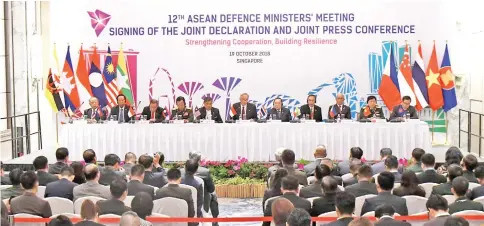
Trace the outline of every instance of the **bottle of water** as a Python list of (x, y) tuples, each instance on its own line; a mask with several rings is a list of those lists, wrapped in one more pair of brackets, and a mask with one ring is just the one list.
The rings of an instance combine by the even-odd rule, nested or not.
[(341, 116), (339, 113), (337, 116), (337, 123), (341, 123)]
[(406, 113), (405, 118), (406, 116), (405, 121), (408, 122), (410, 118), (410, 114), (408, 113)]

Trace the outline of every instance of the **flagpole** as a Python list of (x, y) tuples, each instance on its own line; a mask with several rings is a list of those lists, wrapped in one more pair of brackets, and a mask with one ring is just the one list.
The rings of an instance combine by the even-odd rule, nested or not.
[(436, 144), (434, 140), (434, 133), (435, 127), (434, 122), (435, 112), (436, 111), (432, 110), (432, 144), (434, 145)]
[(58, 118), (59, 116), (57, 111), (56, 116), (56, 145), (60, 144), (59, 143), (59, 136), (58, 132), (59, 128), (58, 124), (59, 126), (59, 120)]
[(443, 144), (448, 145), (449, 145), (448, 138), (448, 125), (447, 112), (445, 112), (445, 124), (446, 134), (445, 143)]

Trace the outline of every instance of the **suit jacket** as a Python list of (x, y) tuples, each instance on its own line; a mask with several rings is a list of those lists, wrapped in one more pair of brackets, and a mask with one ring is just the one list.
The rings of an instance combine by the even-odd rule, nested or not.
[(131, 171), (132, 167), (136, 164), (128, 163), (123, 163), (125, 164), (121, 167), (123, 168), (126, 175), (130, 175), (131, 173)]
[(171, 117), (172, 120), (176, 118), (177, 115), (181, 115), (181, 116), (183, 120), (187, 120), (189, 122), (193, 122), (194, 118), (193, 112), (192, 109), (188, 108), (183, 109), (185, 110), (180, 110), (175, 108), (175, 109), (172, 110)]
[[(204, 183), (204, 206), (203, 206), (205, 211), (208, 212), (210, 205), (211, 207), (212, 198), (211, 194), (216, 191), (215, 190), (215, 186), (212, 178), (208, 168), (202, 167), (198, 167), (197, 171), (195, 175), (203, 179)], [(181, 174), (184, 175), (184, 173)]]
[(193, 217), (195, 216), (195, 212), (193, 204), (192, 194), (191, 190), (187, 188), (183, 188), (176, 184), (168, 184), (168, 186), (166, 187), (159, 188), (156, 192), (155, 196), (155, 200), (167, 197), (171, 197), (181, 199), (186, 201), (188, 206), (188, 217)]
[[(262, 199), (262, 204), (263, 212), (265, 209), (265, 203), (268, 199), (273, 197), (280, 196), (282, 195), (282, 191), (279, 189), (274, 189), (270, 188), (272, 189), (266, 189), (264, 192), (263, 201)], [(301, 195), (301, 192), (300, 193)]]
[(25, 190), (23, 189), (21, 185), (12, 185), (12, 187), (2, 189), (1, 192), (1, 200), (8, 199), (13, 196), (15, 196), (13, 197), (19, 196), (23, 194)]
[[(360, 109), (359, 118), (359, 120), (363, 119), (374, 118), (372, 117), (376, 114), (379, 116), (376, 118), (385, 119), (385, 117), (382, 109), (380, 106), (376, 106), (376, 107), (372, 109), (370, 108), (364, 107)], [(369, 115), (365, 116), (365, 113)]]
[(93, 181), (87, 181), (86, 183), (76, 186), (73, 190), (74, 198), (74, 202), (79, 198), (80, 198), (88, 196), (93, 196), (100, 197), (106, 199), (111, 199), (111, 195), (110, 188), (107, 186), (102, 185)]
[(269, 166), (267, 177), (267, 186), (270, 187), (270, 180), (273, 175), (275, 175), (275, 174), (277, 170), (282, 168), (283, 167), (279, 164), (275, 164), (277, 165), (274, 165), (270, 167)]
[(110, 185), (114, 180), (121, 179), (126, 181), (126, 176), (124, 172), (122, 171), (116, 171), (113, 166), (106, 166), (101, 168), (100, 169), (100, 176), (99, 183), (103, 185), (110, 186)]
[(421, 167), (421, 162), (416, 162), (416, 163), (406, 168), (407, 171), (412, 171), (416, 173), (420, 173), (424, 171), (423, 170)]
[[(211, 120), (213, 120), (217, 123), (223, 123), (223, 120), (220, 114), (219, 109), (212, 107), (210, 111), (211, 113)], [(205, 107), (201, 107), (199, 110), (200, 114), (201, 115), (196, 118), (198, 119), (205, 119), (207, 114), (207, 109), (206, 111)]]
[(444, 176), (437, 173), (437, 171), (430, 169), (428, 170), (426, 170), (421, 173), (417, 175), (417, 179), (418, 178), (420, 183), (445, 183), (447, 182), (447, 178)]
[[(159, 107), (157, 107), (155, 113), (155, 123), (157, 123), (162, 122), (165, 118), (163, 114), (163, 108)], [(147, 120), (151, 120), (152, 114), (149, 106), (145, 106), (147, 107), (144, 107), (142, 112), (141, 115), (145, 115), (147, 116)]]
[(109, 214), (113, 214), (121, 216), (124, 213), (131, 210), (129, 207), (125, 206), (124, 202), (121, 201), (113, 198), (114, 199), (103, 200), (97, 201), (96, 205), (99, 207), (99, 215)]
[(181, 183), (183, 184), (191, 186), (197, 189), (197, 207), (196, 211), (197, 213), (197, 217), (203, 217), (202, 213), (203, 201), (204, 201), (203, 196), (203, 189), (202, 184), (201, 184), (197, 181), (193, 175), (185, 174), (183, 175)]
[(84, 221), (81, 221), (73, 225), (80, 226), (105, 226), (105, 225), (97, 223), (93, 221), (86, 220), (82, 220)]
[(384, 160), (381, 161), (372, 165), (371, 166), (373, 175), (376, 175), (385, 171), (386, 170), (384, 162)]
[[(339, 174), (340, 175), (344, 175), (348, 173), (350, 173), (350, 160), (344, 160), (340, 162), (339, 162), (337, 166)], [(361, 160), (359, 160), (355, 158), (353, 158), (352, 161), (359, 161), (361, 164)]]
[(395, 119), (400, 117), (404, 117), (405, 113), (407, 113), (409, 114), (411, 119), (418, 119), (419, 117), (415, 108), (416, 107), (410, 106), (408, 107), (406, 111), (401, 108), (401, 105), (398, 105), (394, 107), (390, 116), (390, 120)]
[(49, 183), (56, 181), (60, 180), (59, 179), (57, 176), (43, 171), (37, 171), (37, 175), (39, 183), (39, 186), (45, 186)]
[(343, 186), (346, 187), (353, 185), (358, 183), (358, 180), (356, 176), (354, 176), (350, 178), (343, 181)]
[(371, 198), (367, 198), (364, 203), (362, 208), (361, 215), (362, 215), (368, 212), (375, 211), (375, 210), (379, 205), (386, 204), (390, 205), (394, 208), (396, 213), (398, 213), (403, 216), (407, 216), (408, 215), (408, 211), (405, 199), (391, 194), (391, 192), (381, 192), (376, 196)]
[[(247, 120), (257, 120), (257, 110), (255, 105), (251, 103), (247, 103), (247, 105), (245, 111), (246, 112), (246, 116), (245, 116)], [(237, 120), (241, 119), (241, 110), (242, 110), (240, 102), (233, 104), (233, 106), (236, 111), (236, 115), (233, 116), (234, 121), (235, 120)]]
[(68, 199), (72, 201), (73, 199), (73, 190), (78, 184), (70, 181), (64, 178), (60, 179), (60, 180), (47, 184), (45, 192), (45, 196), (46, 198), (51, 197), (57, 197), (64, 198)]
[(144, 184), (137, 180), (131, 180), (128, 184), (128, 196), (134, 196), (139, 193), (141, 192), (145, 192), (151, 195), (152, 199), (154, 198), (154, 188), (145, 184)]
[(317, 217), (321, 214), (333, 211), (335, 211), (335, 209), (336, 193), (326, 193), (320, 198), (318, 198), (314, 200), (313, 201), (311, 216)]
[(463, 176), (469, 180), (469, 182), (474, 183), (480, 183), (477, 180), (476, 176), (475, 176), (474, 172), (465, 170), (464, 172), (463, 170), (463, 175), (461, 176)]
[(394, 176), (394, 183), (401, 183), (402, 173), (401, 173), (397, 171), (396, 172), (392, 172), (392, 173)]
[(449, 214), (454, 214), (454, 213), (466, 210), (473, 210), (480, 211), (484, 211), (484, 209), (483, 205), (479, 202), (472, 201), (467, 199), (466, 197), (458, 197), (455, 202), (449, 205)]
[(447, 195), (453, 195), (452, 191), (451, 193), (452, 184), (451, 182), (447, 182), (433, 187), (432, 190), (432, 194), (437, 194), (442, 196)]
[(476, 187), (470, 191), (467, 195), (468, 198), (472, 200), (479, 197), (484, 196), (484, 186), (482, 185), (478, 187)]
[(314, 175), (316, 167), (321, 164), (322, 159), (320, 158), (316, 159), (314, 160), (316, 161), (311, 162), (308, 164), (304, 166), (304, 171), (305, 171), (307, 176), (309, 176)]
[(25, 192), (24, 194), (12, 199), (10, 203), (11, 209), (12, 214), (25, 213), (40, 216), (44, 218), (47, 218), (52, 216), (51, 208), (48, 202), (44, 200), (37, 197), (35, 193)]
[(164, 172), (157, 172), (149, 171), (145, 171), (145, 175), (143, 180), (143, 184), (145, 184), (150, 185), (155, 187), (160, 188), (164, 186), (168, 183), (167, 180), (164, 175)]
[(443, 215), (445, 216), (440, 216), (433, 219), (431, 219), (431, 220), (424, 224), (424, 226), (443, 226), (448, 217), (450, 217), (450, 215)]
[[(281, 196), (279, 196), (287, 199), (293, 204), (295, 208), (301, 208), (305, 210), (310, 214), (311, 212), (311, 203), (307, 200), (303, 198), (299, 197), (294, 193), (290, 192), (287, 192)], [(272, 216), (272, 213), (271, 206), (274, 200), (276, 200), (277, 199), (273, 199), (268, 202), (267, 207), (264, 211), (264, 216)], [(269, 226), (271, 222), (263, 222), (263, 226)]]
[(49, 171), (47, 171), (51, 174), (60, 174), (62, 169), (63, 168), (69, 165), (63, 162), (57, 162), (54, 164), (49, 166)]
[(361, 181), (353, 185), (351, 185), (345, 188), (345, 192), (346, 191), (353, 194), (356, 197), (362, 196), (364, 195), (373, 194), (377, 195), (378, 193), (375, 184), (368, 181)]
[(323, 191), (321, 185), (321, 181), (317, 180), (314, 183), (308, 186), (301, 189), (300, 188), (299, 197), (304, 198), (322, 197), (324, 192)]
[[(96, 109), (94, 115), (95, 113), (94, 119), (97, 121), (102, 120), (106, 120), (108, 113), (106, 109), (98, 109), (100, 108)], [(83, 115), (87, 116), (88, 119), (91, 119), (92, 115), (92, 113), (93, 109), (91, 108), (84, 110), (84, 114)]]
[[(124, 117), (124, 122), (128, 122), (132, 119), (129, 116), (129, 111), (131, 107), (127, 105), (125, 105), (123, 109), (124, 109), (123, 115)], [(114, 115), (118, 116), (118, 122), (120, 118), (119, 116), (120, 114), (120, 109), (119, 105), (117, 105), (111, 108), (111, 110), (110, 115)]]
[(283, 122), (289, 122), (291, 119), (291, 114), (288, 108), (282, 107), (280, 110), (280, 112), (274, 108), (271, 108), (271, 109), (268, 113), (266, 117), (266, 119), (270, 119), (274, 114), (275, 116), (276, 117), (271, 119), (281, 120)]
[(407, 222), (400, 221), (387, 217), (381, 219), (373, 225), (377, 226), (411, 226), (411, 224)]
[[(341, 115), (344, 114), (344, 118), (347, 119), (351, 119), (351, 110), (349, 106), (343, 104), (341, 111), (337, 104), (333, 104), (335, 105), (331, 105), (328, 109), (328, 119), (333, 119), (337, 118), (337, 115)], [(335, 107), (337, 110), (337, 114), (333, 117), (332, 118), (330, 112), (331, 112), (333, 107)]]
[[(314, 109), (313, 118), (316, 122), (322, 122), (322, 111), (320, 106), (314, 105)], [(304, 114), (308, 115), (308, 118), (310, 118), (311, 112), (310, 113), (310, 108), (308, 104), (304, 104), (306, 105), (302, 105), (300, 109), (300, 115), (297, 117), (302, 118)]]
[(11, 185), (11, 182), (8, 176), (1, 176), (0, 181), (2, 186), (3, 185)]
[(346, 218), (342, 218), (332, 222), (325, 224), (323, 225), (326, 226), (348, 226), (351, 221), (353, 221), (353, 218), (352, 217), (348, 217)]
[(415, 189), (411, 189), (407, 187), (399, 186), (401, 187), (394, 188), (392, 192), (395, 195), (400, 197), (413, 195), (418, 196), (425, 197), (426, 195), (426, 191), (420, 186), (419, 186)]
[[(288, 171), (288, 175), (293, 176), (297, 179), (298, 179), (299, 184), (304, 185), (302, 186), (306, 186), (308, 185), (306, 173), (303, 172), (291, 166), (290, 167), (286, 166), (282, 167)], [(270, 182), (270, 186), (268, 187), (272, 187), (272, 185), (273, 177), (271, 177)]]

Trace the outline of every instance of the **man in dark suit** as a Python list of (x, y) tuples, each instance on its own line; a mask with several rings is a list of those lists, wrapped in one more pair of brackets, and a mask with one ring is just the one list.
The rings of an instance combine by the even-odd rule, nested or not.
[(213, 101), (211, 97), (205, 97), (204, 100), (203, 104), (204, 106), (203, 107), (199, 109), (200, 114), (201, 115), (196, 118), (199, 119), (207, 119), (207, 115), (210, 120), (214, 120), (217, 123), (223, 123), (223, 120), (220, 114), (219, 109), (212, 107)]
[[(217, 197), (215, 193), (215, 186), (209, 170), (208, 168), (199, 166), (196, 171), (195, 176), (201, 177), (204, 182), (204, 198), (203, 207), (206, 212), (211, 212), (214, 218), (218, 217), (219, 214), (218, 201)], [(193, 159), (196, 160), (200, 165), (201, 157), (201, 153), (197, 152), (190, 152), (189, 155), (189, 159)]]
[(203, 217), (202, 213), (203, 201), (203, 189), (202, 184), (201, 184), (196, 180), (194, 175), (195, 175), (197, 171), (199, 166), (198, 161), (194, 160), (195, 159), (191, 159), (186, 161), (185, 166), (185, 173), (182, 177), (181, 184), (183, 184), (191, 186), (197, 189), (197, 207), (196, 211), (199, 218)]
[(378, 206), (375, 211), (375, 216), (378, 220), (379, 221), (375, 223), (375, 226), (411, 226), (411, 223), (395, 220), (393, 217), (395, 213), (395, 212), (394, 208), (390, 205), (386, 204), (381, 204), (383, 205)]
[[(291, 176), (287, 176), (282, 179), (282, 187), (281, 187), (283, 195), (279, 197), (282, 197), (288, 199), (294, 206), (296, 208), (301, 208), (305, 210), (309, 213), (311, 213), (311, 203), (307, 200), (298, 196), (299, 189), (299, 185), (298, 181), (295, 177)], [(272, 214), (272, 208), (271, 210), (272, 202), (276, 199), (268, 200), (267, 207), (264, 211), (264, 216), (271, 216)], [(264, 222), (263, 225), (267, 225), (266, 226), (270, 225), (270, 222)]]
[(101, 174), (99, 182), (100, 184), (108, 186), (110, 185), (112, 181), (119, 179), (125, 180), (126, 182), (126, 174), (124, 173), (124, 169), (119, 165), (120, 163), (120, 157), (115, 154), (109, 154), (105, 156), (104, 161), (105, 165), (104, 167), (100, 169), (100, 174)]
[(345, 98), (343, 94), (339, 93), (336, 96), (336, 104), (330, 106), (328, 110), (328, 119), (335, 119), (339, 117), (342, 119), (351, 119), (351, 111), (350, 107), (344, 104)]
[(372, 178), (372, 171), (371, 167), (365, 164), (363, 164), (358, 170), (357, 179), (358, 177), (358, 183), (349, 186), (345, 188), (345, 192), (346, 191), (352, 194), (356, 197), (357, 197), (370, 194), (378, 194), (378, 192), (375, 184), (369, 182)]
[(378, 174), (386, 170), (385, 163), (385, 159), (390, 156), (392, 156), (392, 150), (389, 148), (382, 148), (380, 151), (380, 158), (381, 158), (380, 162), (373, 164), (371, 167), (374, 175)]
[(158, 100), (154, 99), (151, 99), (150, 102), (149, 106), (144, 107), (142, 112), (141, 114), (142, 116), (146, 116), (148, 121), (149, 120), (152, 123), (157, 123), (162, 122), (165, 118), (165, 116), (163, 114), (164, 109), (160, 107), (159, 104)]
[(110, 116), (117, 116), (117, 119), (119, 123), (125, 123), (130, 121), (131, 119), (130, 115), (129, 117), (131, 105), (130, 107), (127, 103), (126, 96), (123, 94), (119, 94), (117, 97), (117, 105), (111, 108)]
[(322, 187), (324, 194), (321, 198), (314, 199), (313, 202), (311, 216), (317, 217), (321, 214), (329, 212), (335, 211), (335, 206), (336, 194), (338, 190), (338, 184), (336, 180), (330, 176), (327, 176), (322, 179)]
[(107, 110), (103, 108), (100, 108), (98, 99), (95, 97), (91, 97), (89, 100), (89, 104), (91, 108), (84, 110), (84, 114), (83, 115), (87, 116), (88, 120), (94, 121), (105, 120), (108, 114)]
[(171, 119), (174, 120), (175, 120), (179, 118), (185, 122), (193, 122), (194, 118), (194, 117), (192, 109), (186, 107), (185, 97), (179, 96), (176, 100), (176, 106), (173, 110), (172, 108)]
[(350, 162), (352, 162), (354, 164), (361, 163), (361, 159), (363, 155), (363, 150), (359, 147), (352, 147), (350, 150), (350, 156), (348, 160), (345, 160), (339, 163), (338, 166), (340, 174), (343, 175), (349, 173), (350, 173)]
[(351, 164), (350, 167), (350, 172), (352, 176), (353, 177), (345, 178), (342, 182), (344, 187), (347, 187), (358, 183), (358, 176), (357, 178), (359, 168), (363, 165), (361, 164)]
[(460, 176), (462, 176), (463, 172), (462, 168), (459, 166), (454, 164), (447, 167), (448, 173), (447, 172), (448, 182), (437, 185), (432, 188), (432, 194), (437, 194), (442, 196), (447, 195), (453, 195), (452, 188), (452, 181), (456, 178)]
[(112, 198), (107, 200), (99, 200), (96, 204), (99, 208), (99, 215), (109, 214), (122, 215), (123, 213), (131, 210), (129, 207), (125, 206), (124, 201), (128, 193), (128, 187), (126, 181), (121, 179), (117, 179), (112, 181), (110, 185), (110, 190)]
[(22, 174), (20, 178), (21, 184), (25, 190), (24, 194), (16, 197), (11, 200), (10, 205), (12, 214), (26, 213), (39, 216), (44, 218), (48, 218), (52, 216), (51, 208), (48, 202), (36, 196), (38, 189), (38, 182), (37, 175), (33, 171), (29, 171)]
[(181, 199), (186, 201), (188, 206), (188, 217), (194, 217), (195, 213), (191, 190), (187, 188), (183, 188), (179, 186), (181, 179), (181, 173), (179, 169), (173, 168), (168, 170), (167, 174), (168, 180), (168, 185), (165, 187), (159, 188), (156, 192), (155, 196), (155, 200), (167, 197), (171, 197)]
[(449, 214), (453, 214), (461, 211), (468, 210), (484, 211), (484, 209), (483, 205), (479, 202), (472, 201), (467, 198), (466, 195), (469, 186), (469, 182), (465, 177), (461, 176), (459, 176), (452, 181), (452, 192), (456, 198), (456, 201), (450, 205), (449, 206)]
[(418, 180), (419, 178), (419, 183), (438, 183), (438, 184), (447, 182), (447, 178), (445, 176), (438, 174), (436, 170), (435, 169), (435, 158), (433, 154), (427, 153), (421, 157), (422, 165), (423, 172), (417, 175)]
[(141, 192), (145, 192), (149, 194), (150, 194), (151, 198), (154, 198), (154, 188), (148, 185), (142, 183), (145, 176), (145, 169), (143, 165), (139, 164), (132, 166), (131, 171), (130, 180), (128, 184), (128, 196), (134, 196), (139, 193)]
[(393, 181), (396, 183), (401, 183), (402, 173), (399, 172), (398, 167), (398, 161), (397, 157), (392, 155), (392, 156), (387, 157), (385, 160), (385, 165), (386, 171), (391, 172), (394, 176), (395, 180)]
[(49, 167), (49, 173), (52, 174), (60, 174), (61, 170), (65, 167), (68, 166), (69, 158), (69, 153), (68, 149), (64, 147), (61, 147), (56, 150), (56, 158), (57, 162)]
[(4, 168), (3, 163), (4, 162), (0, 161), (0, 177), (1, 177), (0, 179), (1, 185), (11, 185), (11, 181), (10, 181), (9, 177), (4, 175)]
[(125, 173), (129, 175), (130, 175), (131, 171), (131, 169), (135, 164), (136, 166), (136, 161), (137, 159), (136, 154), (132, 153), (133, 152), (129, 152), (125, 154), (125, 158), (124, 163), (122, 167), (123, 168)]
[(468, 194), (468, 198), (472, 200), (479, 197), (484, 196), (484, 166), (478, 166), (474, 171), (475, 175), (481, 186), (476, 187), (471, 190)]
[(428, 199), (426, 203), (426, 206), (429, 211), (429, 213), (430, 221), (429, 221), (423, 225), (425, 226), (442, 226), (446, 220), (450, 215), (448, 212), (448, 203), (446, 199), (439, 195), (431, 195)]
[(239, 98), (240, 102), (234, 104), (231, 106), (235, 109), (236, 113), (233, 117), (232, 119), (235, 120), (257, 120), (257, 110), (255, 105), (251, 103), (248, 103), (249, 99), (249, 95), (246, 93), (242, 93)]
[(154, 158), (151, 156), (147, 155), (143, 155), (139, 157), (139, 164), (143, 165), (145, 169), (143, 183), (149, 185), (159, 188), (160, 188), (167, 184), (167, 182), (164, 176), (164, 170), (161, 166), (162, 162), (161, 160), (162, 156), (158, 153), (156, 153)]
[(377, 188), (378, 192), (379, 192), (377, 196), (370, 198), (366, 199), (362, 207), (361, 216), (368, 212), (374, 211), (378, 206), (384, 204), (388, 204), (394, 207), (395, 211), (401, 215), (404, 216), (408, 215), (408, 211), (405, 199), (391, 194), (391, 190), (393, 189), (394, 185), (394, 181), (395, 179), (393, 174), (389, 172), (382, 172), (377, 176), (376, 183)]
[[(299, 183), (300, 184), (304, 186), (308, 185), (306, 173), (300, 171), (294, 167), (295, 159), (295, 154), (292, 150), (288, 149), (284, 150), (281, 156), (284, 170), (285, 168), (288, 172), (288, 175), (293, 176), (298, 179)], [(273, 177), (272, 179), (271, 177), (270, 186), (272, 183)]]
[(377, 101), (375, 96), (368, 96), (367, 101), (367, 106), (361, 108), (360, 111), (359, 116), (359, 120), (365, 119), (376, 118), (385, 119), (385, 117), (383, 111), (381, 107), (377, 105)]
[(283, 168), (282, 161), (281, 157), (282, 153), (286, 148), (282, 147), (278, 147), (280, 148), (277, 148), (274, 154), (275, 159), (278, 163), (268, 168), (267, 181), (267, 186), (269, 187), (270, 178), (275, 174), (277, 170)]
[(61, 170), (60, 175), (61, 176), (60, 180), (47, 184), (45, 192), (45, 196), (46, 198), (51, 197), (59, 197), (68, 199), (72, 201), (73, 201), (73, 191), (74, 187), (78, 185), (77, 183), (73, 183), (72, 181), (74, 178), (74, 173), (73, 169), (69, 166), (66, 166)]
[(306, 117), (306, 119), (314, 120), (317, 122), (321, 122), (322, 120), (322, 111), (320, 106), (315, 105), (316, 101), (316, 96), (314, 95), (309, 95), (307, 98), (307, 104), (301, 106), (300, 111), (300, 115), (297, 117), (301, 118)]
[(408, 96), (404, 96), (402, 99), (402, 104), (394, 107), (390, 116), (390, 120), (398, 120), (400, 121), (405, 119), (407, 115), (408, 115), (410, 119), (418, 119), (419, 117), (415, 107), (410, 105), (412, 99)]
[(425, 151), (423, 149), (419, 148), (415, 148), (412, 152), (412, 157), (411, 162), (413, 163), (412, 165), (407, 167), (406, 170), (408, 171), (412, 171), (416, 173), (420, 173), (423, 172), (421, 161), (421, 157), (425, 154)]
[(1, 190), (1, 199), (3, 200), (8, 199), (13, 196), (13, 197), (22, 195), (24, 192), (24, 190), (20, 184), (21, 183), (20, 179), (23, 172), (20, 168), (16, 168), (12, 170), (11, 170), (9, 174), (9, 179), (12, 185), (12, 187), (6, 188)]
[(97, 159), (95, 151), (91, 149), (88, 149), (83, 152), (83, 159), (86, 164), (97, 164)]
[(39, 156), (34, 159), (33, 164), (34, 167), (37, 173), (38, 180), (39, 182), (39, 186), (46, 186), (48, 183), (53, 182), (58, 180), (59, 178), (55, 175), (48, 173), (48, 161), (46, 157), (44, 156)]
[(87, 164), (84, 169), (84, 174), (86, 179), (86, 183), (81, 184), (73, 188), (74, 203), (77, 199), (89, 196), (93, 196), (102, 198), (106, 199), (110, 199), (112, 198), (109, 187), (99, 184), (100, 175), (98, 166), (94, 164)]
[(351, 221), (353, 221), (353, 213), (355, 209), (355, 196), (348, 192), (344, 191), (339, 193), (336, 196), (335, 209), (338, 217), (336, 221), (331, 222), (327, 224), (324, 225), (326, 226), (348, 226)]
[(314, 154), (315, 160), (312, 162), (304, 166), (304, 171), (305, 171), (307, 176), (314, 175), (315, 171), (315, 168), (321, 164), (321, 160), (327, 157), (327, 153), (326, 148), (324, 145), (318, 145), (318, 146), (314, 152)]
[(267, 119), (280, 120), (283, 122), (289, 122), (291, 119), (291, 114), (289, 110), (289, 109), (283, 107), (282, 99), (278, 97), (279, 98), (275, 98), (273, 102), (273, 106), (267, 115)]
[(477, 158), (473, 155), (471, 154), (467, 154), (462, 160), (461, 165), (463, 168), (463, 176), (468, 179), (470, 183), (478, 183), (478, 181), (473, 171), (478, 166), (478, 162)]

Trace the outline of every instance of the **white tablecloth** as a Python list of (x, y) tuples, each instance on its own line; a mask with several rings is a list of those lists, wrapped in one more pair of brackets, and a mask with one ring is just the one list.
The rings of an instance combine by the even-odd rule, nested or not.
[(260, 124), (256, 123), (236, 124), (68, 124), (62, 126), (59, 141), (60, 145), (68, 148), (70, 152), (70, 159), (76, 161), (82, 160), (82, 152), (91, 147), (96, 153), (101, 162), (106, 154), (115, 153), (123, 159), (126, 152), (133, 152), (138, 156), (145, 153), (152, 154), (158, 151), (164, 152), (166, 161), (183, 161), (187, 159), (189, 151), (200, 151), (206, 159), (216, 161), (235, 159), (239, 156), (245, 157), (250, 161), (274, 161), (274, 151), (279, 147), (286, 147), (295, 151), (297, 160), (302, 159), (313, 160), (313, 152), (316, 146), (320, 144), (326, 145), (329, 158), (340, 160), (349, 158), (349, 148), (357, 146), (362, 147), (366, 160), (375, 160), (380, 159), (379, 152), (382, 148), (391, 148), (398, 158), (410, 158), (413, 148), (419, 147), (429, 151), (431, 144), (428, 125), (424, 122), (418, 123), (356, 123), (316, 123), (312, 124), (270, 123)]

